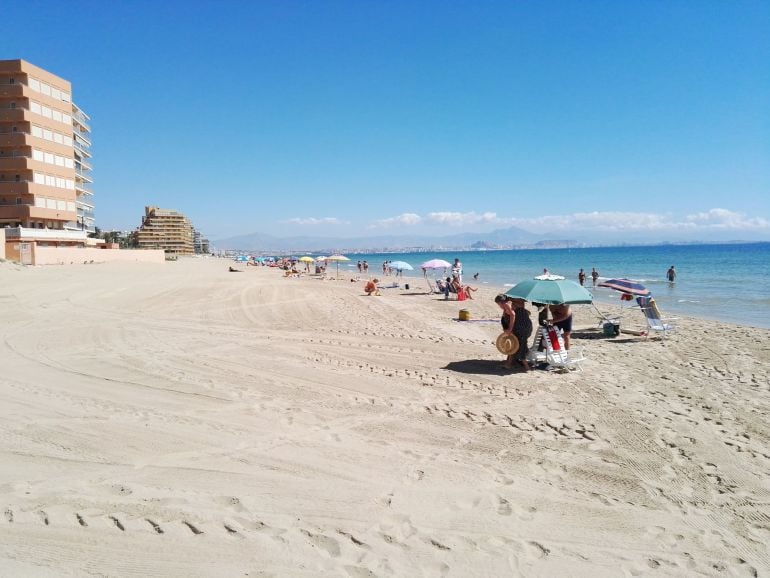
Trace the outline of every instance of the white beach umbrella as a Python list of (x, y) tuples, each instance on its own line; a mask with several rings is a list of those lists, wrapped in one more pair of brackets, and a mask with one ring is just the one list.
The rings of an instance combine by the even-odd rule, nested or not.
[(342, 261), (349, 261), (351, 260), (347, 257), (343, 255), (339, 254), (335, 254), (328, 257), (326, 257), (326, 261), (332, 261), (336, 262), (336, 269), (337, 277), (338, 279), (339, 267), (339, 262)]

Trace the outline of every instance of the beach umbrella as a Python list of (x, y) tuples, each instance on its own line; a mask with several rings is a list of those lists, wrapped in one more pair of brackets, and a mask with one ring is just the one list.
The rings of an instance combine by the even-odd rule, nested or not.
[(421, 267), (424, 273), (424, 276), (430, 292), (432, 292), (433, 288), (427, 276), (427, 269), (447, 269), (452, 266), (449, 262), (439, 259), (433, 259), (423, 263)]
[(396, 270), (397, 274), (396, 276), (403, 275), (403, 270), (413, 270), (413, 267), (409, 263), (402, 261), (394, 261), (389, 264), (391, 270)]
[(609, 279), (598, 284), (599, 287), (605, 287), (627, 294), (644, 297), (650, 295), (650, 291), (642, 284), (632, 280), (624, 278), (617, 279)]
[(304, 263), (307, 272), (310, 272), (310, 263), (314, 263), (315, 261), (312, 257), (308, 256), (303, 256), (298, 259), (298, 261)]
[(339, 262), (342, 261), (350, 261), (350, 259), (343, 255), (339, 254), (335, 254), (328, 257), (326, 257), (326, 261), (332, 261), (336, 262), (336, 269), (337, 277), (338, 279), (339, 269)]
[(439, 269), (450, 268), (452, 265), (448, 262), (444, 260), (438, 259), (434, 259), (426, 262), (421, 265), (421, 269)]
[(409, 270), (413, 270), (413, 267), (409, 263), (402, 261), (394, 261), (390, 263), (390, 268), (398, 271)]
[(504, 294), (508, 296), (532, 302), (550, 305), (565, 304), (589, 304), (593, 302), (593, 298), (590, 292), (576, 282), (555, 276), (548, 276), (548, 278), (538, 278), (526, 280), (518, 283)]

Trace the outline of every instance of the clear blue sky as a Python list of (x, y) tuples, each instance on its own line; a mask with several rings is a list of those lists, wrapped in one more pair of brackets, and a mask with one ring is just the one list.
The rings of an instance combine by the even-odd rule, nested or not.
[(106, 2), (3, 2), (3, 20), (22, 24), (6, 27), (0, 35), (0, 58), (22, 58), (72, 81), (74, 100), (92, 116), (97, 224), (103, 228), (132, 228), (139, 224), (145, 203), (181, 210), (212, 239), (258, 231), (282, 236), (485, 230), (510, 226), (568, 231), (610, 226), (623, 231), (649, 231), (651, 239), (687, 235), (770, 239), (770, 1), (384, 2), (220, 2), (166, 1)]

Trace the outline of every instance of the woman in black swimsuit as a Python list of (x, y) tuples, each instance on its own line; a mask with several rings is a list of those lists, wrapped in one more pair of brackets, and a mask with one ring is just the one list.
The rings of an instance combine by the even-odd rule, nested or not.
[(501, 323), (505, 333), (515, 335), (519, 342), (519, 349), (514, 353), (508, 356), (503, 366), (510, 369), (513, 367), (513, 360), (517, 361), (523, 366), (525, 371), (529, 371), (530, 367), (526, 359), (528, 351), (528, 347), (527, 343), (533, 329), (531, 320), (523, 299), (516, 299), (502, 294), (495, 297), (495, 301), (502, 310)]

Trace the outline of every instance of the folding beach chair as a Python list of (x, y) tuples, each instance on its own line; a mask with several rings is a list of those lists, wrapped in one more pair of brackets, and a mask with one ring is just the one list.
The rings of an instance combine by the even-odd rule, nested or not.
[(668, 322), (679, 319), (674, 317), (666, 318), (662, 317), (654, 298), (650, 297), (637, 297), (636, 301), (639, 305), (641, 310), (645, 316), (648, 327), (648, 331), (646, 337), (648, 338), (653, 331), (661, 334), (664, 339), (669, 332), (675, 331), (676, 327)]
[(548, 370), (570, 370), (575, 369), (582, 371), (580, 363), (585, 359), (581, 353), (577, 354), (572, 350), (566, 350), (561, 330), (551, 325), (538, 327), (533, 345), (528, 354), (528, 362), (534, 366), (545, 363)]

